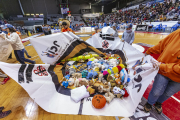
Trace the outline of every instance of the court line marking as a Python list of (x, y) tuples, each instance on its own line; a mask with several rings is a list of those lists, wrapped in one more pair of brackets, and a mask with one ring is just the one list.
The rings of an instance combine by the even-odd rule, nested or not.
[(180, 100), (173, 96), (171, 96), (172, 98), (176, 100), (176, 101), (180, 103)]

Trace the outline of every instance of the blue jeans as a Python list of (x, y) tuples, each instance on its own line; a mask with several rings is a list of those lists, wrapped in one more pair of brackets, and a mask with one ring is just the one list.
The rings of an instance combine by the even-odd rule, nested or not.
[(162, 103), (170, 97), (179, 91), (180, 91), (180, 83), (175, 82), (170, 79), (167, 77), (160, 74), (157, 74), (154, 81), (152, 90), (151, 91), (148, 98), (148, 103), (152, 105), (156, 103), (157, 102)]
[(24, 55), (25, 49), (21, 49), (23, 50), (14, 50), (14, 55), (15, 53), (16, 58), (21, 64), (25, 64), (25, 62), (28, 62), (34, 64), (36, 62), (25, 58)]

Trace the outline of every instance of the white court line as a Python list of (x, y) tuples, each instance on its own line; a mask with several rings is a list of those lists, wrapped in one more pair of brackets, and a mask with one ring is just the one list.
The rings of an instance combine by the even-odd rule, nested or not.
[(180, 103), (180, 100), (173, 96), (171, 97), (176, 100), (176, 101)]

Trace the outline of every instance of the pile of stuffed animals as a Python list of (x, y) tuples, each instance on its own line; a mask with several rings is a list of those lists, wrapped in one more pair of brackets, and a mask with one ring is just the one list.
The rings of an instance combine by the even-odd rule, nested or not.
[(121, 58), (120, 57), (116, 57), (113, 55), (107, 55), (104, 57), (99, 57), (98, 55), (94, 55), (94, 56), (87, 60), (84, 64), (86, 64), (86, 69), (82, 70), (81, 72), (77, 72), (76, 67), (77, 69), (77, 65), (69, 64), (66, 65), (66, 74), (61, 81), (61, 85), (65, 87), (66, 88), (72, 87), (72, 85), (75, 89), (82, 86), (85, 86), (87, 91), (88, 91), (91, 96), (98, 94), (103, 94), (103, 92), (107, 103), (110, 103), (114, 98), (118, 98), (122, 99), (124, 97), (128, 97), (129, 95), (126, 89), (127, 86), (130, 81), (130, 79), (128, 76), (128, 70), (126, 67), (126, 65), (122, 64)]

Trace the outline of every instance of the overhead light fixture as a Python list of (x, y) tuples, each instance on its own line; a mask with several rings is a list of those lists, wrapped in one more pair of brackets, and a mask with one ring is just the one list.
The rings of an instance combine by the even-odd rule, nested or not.
[(35, 14), (30, 14), (33, 15)]
[(26, 14), (28, 16), (31, 14)]
[(44, 15), (42, 13), (39, 15)]
[(40, 14), (35, 14), (38, 15)]

